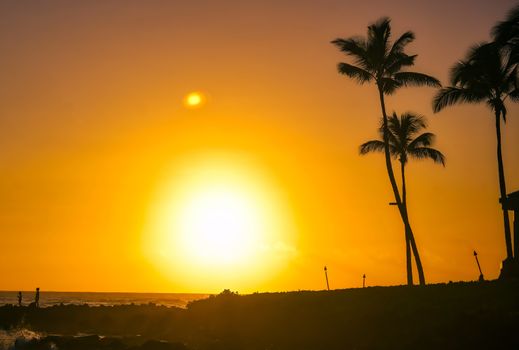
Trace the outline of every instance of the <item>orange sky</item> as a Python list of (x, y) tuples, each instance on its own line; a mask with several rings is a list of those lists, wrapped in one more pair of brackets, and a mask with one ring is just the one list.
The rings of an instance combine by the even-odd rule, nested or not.
[[(381, 155), (358, 156), (358, 145), (375, 136), (380, 111), (374, 86), (360, 86), (336, 73), (336, 64), (344, 58), (329, 42), (334, 38), (365, 34), (367, 24), (384, 15), (392, 17), (394, 34), (410, 29), (418, 36), (408, 51), (419, 55), (415, 69), (433, 75), (446, 84), (449, 69), (475, 41), (488, 40), (490, 27), (515, 4), (514, 0), (433, 2), (429, 1), (208, 1), (185, 2), (159, 1), (57, 1), (44, 5), (38, 1), (4, 1), (0, 3), (0, 226), (0, 290), (32, 289), (39, 285), (43, 290), (213, 292), (228, 288), (242, 292), (325, 288), (322, 267), (327, 264), (332, 288), (358, 287), (365, 272), (370, 285), (405, 284), (403, 229), (396, 209), (387, 205), (392, 198)], [(295, 229), (290, 245), (291, 254), (282, 267), (243, 284), (232, 280), (191, 280), (178, 272), (183, 266), (159, 267), (145, 252), (151, 209), (169, 173), (183, 160), (214, 153), (243, 157), (262, 173), (285, 204)], [(486, 105), (453, 107), (433, 116), (431, 108), (432, 88), (409, 88), (387, 98), (388, 110), (419, 112), (429, 117), (430, 130), (438, 135), (436, 146), (448, 157), (445, 169), (427, 162), (412, 162), (408, 169), (408, 192), (411, 218), (428, 282), (476, 279), (478, 275), (471, 251), (477, 248), (485, 277), (496, 278), (505, 253), (498, 193), (494, 122)], [(505, 169), (509, 191), (519, 189), (519, 108), (510, 105), (504, 136)], [(185, 109), (181, 99), (192, 90), (202, 90), (210, 97), (202, 109)]]

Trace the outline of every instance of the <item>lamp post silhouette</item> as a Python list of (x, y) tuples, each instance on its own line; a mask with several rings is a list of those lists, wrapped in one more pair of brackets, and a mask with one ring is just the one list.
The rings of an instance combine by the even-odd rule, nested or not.
[(330, 290), (329, 285), (328, 277), (327, 272), (327, 268), (328, 267), (324, 266), (324, 270), (326, 281), (327, 288), (328, 292)]
[(480, 282), (484, 281), (484, 278), (480, 265), (477, 255), (478, 255), (476, 251), (474, 249), (474, 254), (473, 252), (478, 268), (478, 269), (480, 273), (479, 280)]
[(365, 288), (366, 275), (364, 273), (363, 276), (363, 288)]

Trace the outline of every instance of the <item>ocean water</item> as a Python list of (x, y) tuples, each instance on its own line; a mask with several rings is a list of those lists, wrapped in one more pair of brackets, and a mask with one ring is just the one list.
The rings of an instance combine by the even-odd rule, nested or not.
[[(99, 292), (52, 292), (40, 291), (40, 307), (47, 307), (62, 304), (76, 304), (81, 305), (85, 304), (93, 306), (106, 305), (139, 304), (144, 304), (153, 303), (157, 305), (162, 305), (170, 307), (184, 307), (191, 301), (205, 298), (209, 296), (208, 294), (193, 294), (171, 293), (121, 293)], [(0, 306), (7, 304), (18, 304), (17, 291), (0, 291)], [(34, 301), (35, 291), (22, 291), (22, 304), (27, 305)]]

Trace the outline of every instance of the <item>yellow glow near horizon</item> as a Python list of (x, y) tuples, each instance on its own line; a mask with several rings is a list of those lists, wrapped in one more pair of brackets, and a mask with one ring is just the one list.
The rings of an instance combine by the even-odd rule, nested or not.
[(247, 287), (253, 288), (277, 273), (296, 252), (291, 215), (280, 193), (262, 169), (245, 157), (222, 154), (212, 154), (190, 157), (178, 162), (174, 169), (166, 172), (165, 179), (151, 212), (149, 230), (144, 243), (151, 261), (167, 276), (176, 283), (182, 284), (183, 279), (203, 291), (217, 291), (238, 284), (240, 288)]
[(186, 107), (193, 108), (201, 107), (205, 102), (206, 100), (205, 96), (201, 92), (196, 91), (189, 93), (184, 99), (184, 104)]

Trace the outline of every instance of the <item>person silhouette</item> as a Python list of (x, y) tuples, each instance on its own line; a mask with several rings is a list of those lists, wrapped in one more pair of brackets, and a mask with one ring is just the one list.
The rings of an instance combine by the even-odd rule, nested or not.
[(18, 300), (18, 306), (20, 306), (21, 308), (22, 304), (22, 292), (20, 291), (19, 290), (17, 298)]
[(36, 288), (35, 301), (35, 305), (38, 309), (39, 305), (40, 293), (40, 289), (38, 288)]

